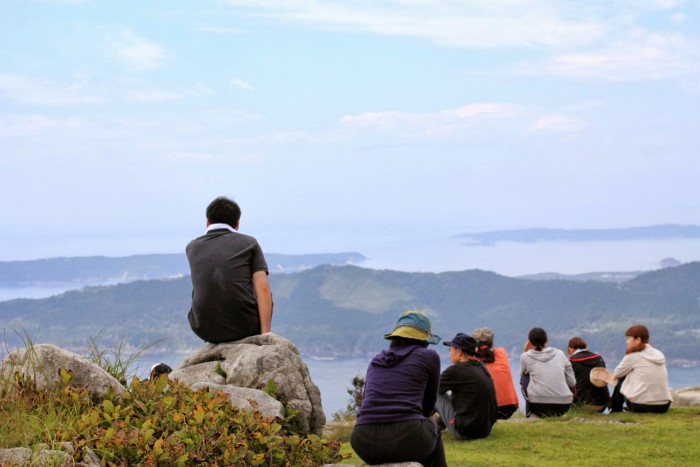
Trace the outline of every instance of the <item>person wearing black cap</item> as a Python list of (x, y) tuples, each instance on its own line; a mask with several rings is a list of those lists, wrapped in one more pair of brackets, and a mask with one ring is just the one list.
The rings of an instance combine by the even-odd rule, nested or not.
[(458, 333), (452, 340), (443, 344), (450, 347), (449, 355), (452, 365), (443, 371), (441, 375), (437, 408), (441, 422), (455, 438), (460, 440), (484, 438), (489, 435), (498, 417), (498, 410), (494, 383), (489, 373), (483, 365), (476, 357), (477, 343), (474, 338), (463, 333)]

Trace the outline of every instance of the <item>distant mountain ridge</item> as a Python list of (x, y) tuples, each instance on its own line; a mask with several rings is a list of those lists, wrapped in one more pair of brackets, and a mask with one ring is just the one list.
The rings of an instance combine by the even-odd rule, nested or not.
[[(291, 339), (304, 354), (322, 357), (367, 357), (386, 345), (381, 336), (392, 328), (399, 313), (407, 309), (423, 310), (431, 316), (435, 333), (448, 340), (456, 331), (471, 332), (475, 327), (488, 326), (495, 331), (497, 346), (504, 346), (512, 354), (519, 354), (530, 327), (541, 326), (548, 331), (551, 344), (562, 349), (570, 337), (578, 335), (587, 340), (591, 348), (613, 361), (624, 356), (624, 330), (632, 324), (641, 323), (649, 325), (653, 342), (673, 363), (700, 363), (700, 261), (642, 274), (622, 283), (562, 280), (535, 280), (505, 277), (491, 272), (475, 270), (434, 274), (365, 269), (354, 266), (321, 266), (295, 273), (270, 275), (274, 301), (273, 331)], [(89, 287), (41, 300), (13, 300), (0, 303), (0, 320), (3, 324), (6, 345), (21, 345), (17, 334), (25, 331), (41, 342), (49, 342), (68, 348), (83, 348), (88, 339), (99, 334), (106, 344), (118, 345), (123, 340), (134, 349), (162, 339), (157, 350), (168, 352), (191, 350), (203, 344), (190, 330), (186, 318), (191, 296), (189, 277), (167, 280), (138, 281), (114, 286)]]
[(586, 242), (599, 241), (622, 241), (664, 239), (700, 239), (700, 226), (692, 225), (664, 224), (651, 226), (611, 229), (552, 229), (540, 228), (505, 230), (458, 234), (454, 237), (467, 240), (465, 246), (476, 245), (481, 246), (494, 244), (498, 242), (508, 242), (527, 243), (557, 241)]
[[(181, 276), (189, 274), (189, 268), (185, 254), (150, 254), (121, 257), (96, 256), (52, 258), (23, 261), (0, 261), (0, 287), (18, 287), (75, 284), (79, 286), (166, 278)], [(367, 259), (362, 254), (354, 252), (289, 255), (271, 253), (265, 255), (271, 273), (284, 273), (297, 272), (324, 264), (340, 265), (351, 264), (359, 264)]]

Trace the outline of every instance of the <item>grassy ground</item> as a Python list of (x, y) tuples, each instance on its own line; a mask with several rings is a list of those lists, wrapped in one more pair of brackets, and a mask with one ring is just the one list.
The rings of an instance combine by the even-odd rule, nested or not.
[[(572, 410), (566, 416), (556, 419), (526, 419), (521, 416), (508, 421), (497, 422), (489, 438), (472, 441), (457, 441), (448, 434), (443, 435), (447, 460), (450, 466), (478, 466), (509, 465), (532, 466), (562, 466), (567, 465), (604, 466), (609, 465), (626, 466), (700, 466), (700, 407), (688, 408), (673, 408), (664, 415), (622, 413), (608, 415)], [(359, 465), (363, 463), (353, 452), (348, 442), (344, 440), (342, 452), (353, 456), (343, 462)]]

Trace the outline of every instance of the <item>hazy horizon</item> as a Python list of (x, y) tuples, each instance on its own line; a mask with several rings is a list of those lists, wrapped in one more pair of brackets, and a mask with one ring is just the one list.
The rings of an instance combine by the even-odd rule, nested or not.
[[(453, 230), (451, 226), (443, 226), (444, 230), (433, 229), (429, 226), (383, 225), (374, 224), (372, 229), (358, 232), (340, 224), (324, 226), (307, 225), (303, 228), (283, 230), (262, 230), (250, 233), (257, 237), (266, 254), (303, 254), (359, 252), (368, 258), (357, 266), (375, 269), (387, 269), (410, 272), (440, 272), (473, 269), (482, 269), (510, 276), (552, 272), (567, 274), (598, 272), (650, 271), (658, 268), (662, 260), (671, 257), (683, 263), (700, 260), (700, 239), (661, 239), (577, 242), (573, 241), (545, 241), (532, 243), (498, 242), (493, 245), (465, 245), (465, 240), (454, 236), (462, 232)], [(78, 256), (129, 256), (137, 254), (184, 253), (185, 244), (203, 233), (203, 229), (187, 237), (125, 237), (117, 235), (111, 237), (65, 237), (62, 242), (55, 241), (49, 245), (43, 245), (40, 237), (27, 239), (16, 237), (13, 242), (4, 242), (0, 248), (0, 261), (39, 259)]]

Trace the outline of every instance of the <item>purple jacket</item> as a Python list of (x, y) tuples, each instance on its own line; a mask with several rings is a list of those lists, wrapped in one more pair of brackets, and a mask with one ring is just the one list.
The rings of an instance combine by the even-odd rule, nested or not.
[(358, 415), (356, 424), (363, 424), (406, 421), (427, 418), (432, 414), (437, 397), (440, 375), (440, 360), (436, 351), (417, 345), (411, 344), (385, 349), (373, 358), (366, 373), (364, 396)]

